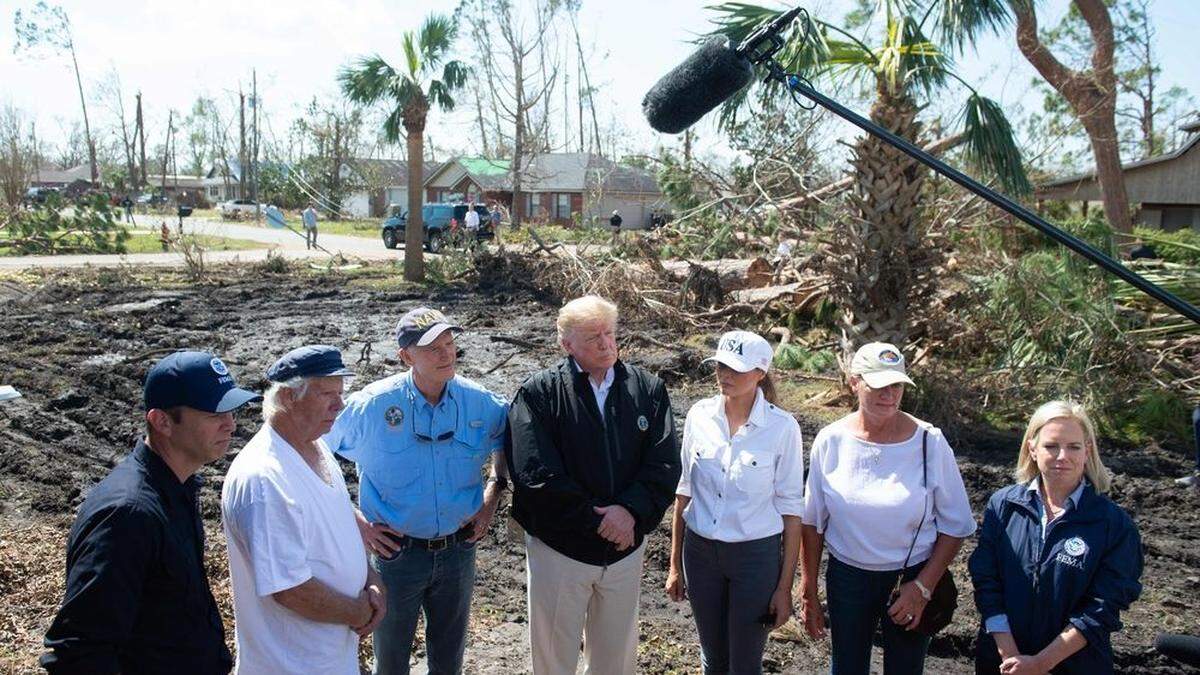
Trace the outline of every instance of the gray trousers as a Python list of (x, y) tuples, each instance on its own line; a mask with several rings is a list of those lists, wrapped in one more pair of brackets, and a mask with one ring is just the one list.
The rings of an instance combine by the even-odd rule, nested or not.
[(703, 671), (706, 675), (733, 674), (757, 674), (762, 672), (762, 657), (771, 626), (760, 621), (768, 611), (771, 598), (777, 586), (781, 567), (781, 534), (756, 540), (732, 543), (706, 539), (688, 529), (685, 535), (683, 553), (683, 568), (688, 597), (692, 607), (701, 645)]

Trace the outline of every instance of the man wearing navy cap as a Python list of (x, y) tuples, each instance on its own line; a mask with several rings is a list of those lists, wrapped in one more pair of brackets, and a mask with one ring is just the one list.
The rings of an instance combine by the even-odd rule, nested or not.
[(358, 638), (371, 632), (384, 615), (384, 594), (378, 574), (368, 568), (367, 554), (356, 524), (355, 511), (338, 464), (320, 437), (329, 431), (341, 408), (344, 379), (354, 374), (344, 366), (340, 352), (332, 346), (314, 345), (291, 350), (266, 371), (271, 384), (263, 404), (264, 425), (232, 462), (223, 485), (221, 507), (228, 548), (234, 601), (238, 673), (358, 675)]
[(149, 369), (144, 388), (147, 434), (121, 463), (91, 491), (80, 508), (68, 538), (66, 591), (63, 604), (46, 634), (45, 644), (51, 651), (42, 657), (41, 665), (51, 673), (160, 673), (174, 675), (228, 673), (233, 662), (224, 642), (223, 625), (203, 568), (204, 532), (198, 508), (199, 468), (225, 455), (235, 428), (234, 411), (261, 396), (237, 387), (225, 364), (211, 353), (182, 350), (166, 357)]
[[(457, 375), (455, 334), (462, 331), (437, 310), (421, 307), (407, 313), (396, 328), (400, 357), (410, 370), (373, 383), (351, 396), (326, 439), (331, 449), (358, 465), (362, 537), (374, 554), (372, 562), (387, 586), (388, 612), (374, 633), (375, 673), (407, 674), (418, 616), (425, 612), (427, 664), (429, 673), (461, 672), (475, 571), (475, 543), (486, 535), (508, 477), (499, 456), (506, 422), (506, 402), (475, 383)], [(482, 480), (482, 468), (491, 459), (493, 470), (485, 490)]]

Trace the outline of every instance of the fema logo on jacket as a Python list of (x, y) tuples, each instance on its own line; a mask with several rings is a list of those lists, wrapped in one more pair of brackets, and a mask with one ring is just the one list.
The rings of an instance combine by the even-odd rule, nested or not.
[(1087, 545), (1081, 537), (1076, 536), (1066, 540), (1063, 544), (1063, 552), (1056, 554), (1056, 561), (1061, 564), (1067, 565), (1081, 570), (1084, 568), (1083, 561), (1088, 549)]

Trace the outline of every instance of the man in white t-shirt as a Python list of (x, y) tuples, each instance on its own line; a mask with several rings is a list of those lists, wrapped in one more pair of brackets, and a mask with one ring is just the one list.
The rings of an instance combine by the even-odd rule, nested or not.
[(358, 638), (371, 632), (384, 615), (385, 595), (381, 579), (367, 564), (367, 554), (356, 524), (355, 513), (340, 468), (321, 438), (329, 430), (342, 407), (343, 380), (354, 373), (345, 368), (339, 351), (332, 346), (305, 346), (287, 353), (266, 372), (272, 384), (263, 401), (264, 425), (232, 462), (222, 490), (222, 517), (227, 541), (235, 611), (236, 673), (358, 675)]

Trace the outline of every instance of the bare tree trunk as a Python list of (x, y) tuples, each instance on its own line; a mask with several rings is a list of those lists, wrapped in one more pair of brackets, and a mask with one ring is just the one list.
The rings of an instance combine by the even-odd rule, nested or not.
[(1115, 118), (1117, 88), (1114, 70), (1114, 32), (1108, 9), (1102, 0), (1073, 0), (1089, 29), (1094, 44), (1090, 70), (1074, 71), (1063, 65), (1042, 42), (1038, 32), (1037, 17), (1032, 4), (1026, 0), (1010, 0), (1017, 19), (1017, 41), (1020, 51), (1048, 83), (1067, 100), (1087, 132), (1096, 163), (1096, 173), (1102, 190), (1105, 215), (1114, 231), (1124, 233), (1132, 232), (1132, 223), (1120, 157)]
[(598, 123), (594, 99), (594, 95), (583, 54), (575, 13), (571, 13), (571, 19), (572, 27), (574, 34), (580, 64), (586, 88), (593, 125), (593, 131), (597, 154), (603, 155), (603, 150), (600, 139)]
[(92, 183), (98, 183), (99, 177), (95, 146), (90, 130), (90, 124), (86, 106), (86, 102), (80, 74), (73, 42), (73, 38), (70, 38), (68, 44), (70, 50), (74, 69), (77, 81), (77, 85), (81, 103), (85, 132), (85, 138), (88, 151), (90, 167), (90, 179)]

